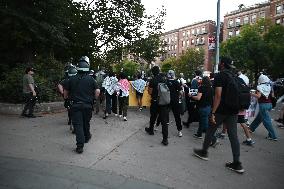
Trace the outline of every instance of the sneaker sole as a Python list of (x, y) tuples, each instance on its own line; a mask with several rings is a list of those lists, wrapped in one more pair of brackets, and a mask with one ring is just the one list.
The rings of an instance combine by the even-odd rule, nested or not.
[(210, 158), (203, 157), (195, 153), (193, 153), (193, 155), (205, 161), (208, 161), (209, 159)]
[(228, 169), (240, 174), (242, 174), (246, 171), (244, 169), (240, 170), (236, 170), (232, 168), (228, 167), (225, 167)]

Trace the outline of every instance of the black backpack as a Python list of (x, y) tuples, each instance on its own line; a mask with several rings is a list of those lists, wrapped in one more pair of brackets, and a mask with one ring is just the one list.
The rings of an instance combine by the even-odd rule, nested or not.
[(224, 101), (226, 106), (233, 110), (237, 111), (241, 110), (248, 109), (250, 105), (251, 96), (250, 95), (250, 90), (249, 88), (242, 79), (238, 77), (233, 75), (234, 74), (228, 71), (224, 71), (224, 72), (228, 77), (227, 90), (226, 88), (225, 95), (225, 99)]

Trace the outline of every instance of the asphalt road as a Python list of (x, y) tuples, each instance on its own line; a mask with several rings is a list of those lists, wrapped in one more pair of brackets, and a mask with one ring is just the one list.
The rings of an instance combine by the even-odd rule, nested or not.
[[(0, 189), (5, 188), (133, 188), (168, 188), (187, 189), (208, 188), (212, 189), (233, 188), (284, 189), (284, 138), (284, 129), (275, 128), (279, 136), (279, 142), (265, 140), (267, 133), (262, 125), (257, 129), (253, 136), (256, 143), (253, 147), (241, 145), (241, 160), (246, 171), (242, 176), (225, 168), (225, 163), (232, 160), (230, 145), (228, 138), (224, 139), (216, 148), (209, 148), (209, 161), (203, 161), (193, 156), (192, 151), (194, 147), (201, 147), (203, 140), (192, 138), (197, 128), (197, 122), (189, 128), (183, 128), (183, 137), (178, 137), (172, 114), (169, 132), (169, 146), (164, 146), (160, 143), (162, 138), (161, 129), (152, 136), (147, 135), (144, 131), (144, 127), (149, 125), (149, 110), (140, 112), (135, 109), (130, 109), (127, 123), (112, 114), (108, 120), (103, 120), (101, 115), (95, 115), (91, 122), (92, 140), (84, 147), (84, 153), (79, 155), (74, 152), (75, 144), (75, 136), (71, 134), (67, 125), (66, 113), (48, 114), (34, 119), (22, 118), (15, 116), (0, 115)], [(239, 127), (239, 140), (244, 141), (243, 131)], [(278, 113), (276, 109), (273, 113), (273, 117), (277, 117)]]

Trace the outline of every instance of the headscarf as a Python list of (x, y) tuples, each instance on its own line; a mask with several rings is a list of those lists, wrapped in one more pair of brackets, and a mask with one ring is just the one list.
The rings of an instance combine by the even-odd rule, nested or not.
[(142, 79), (138, 79), (132, 82), (131, 83), (134, 89), (140, 93), (144, 93), (145, 88), (146, 84), (146, 82)]
[(261, 94), (265, 96), (267, 99), (271, 91), (270, 79), (265, 75), (261, 74), (259, 77), (258, 82), (257, 90), (261, 92)]
[(126, 94), (128, 93), (129, 89), (129, 83), (127, 79), (121, 79), (118, 81), (119, 85), (119, 89), (122, 90), (123, 93)]
[(118, 81), (116, 77), (112, 76), (112, 77), (107, 76), (104, 80), (102, 84), (102, 88), (103, 86), (109, 94), (112, 95), (115, 91), (117, 87), (117, 81)]

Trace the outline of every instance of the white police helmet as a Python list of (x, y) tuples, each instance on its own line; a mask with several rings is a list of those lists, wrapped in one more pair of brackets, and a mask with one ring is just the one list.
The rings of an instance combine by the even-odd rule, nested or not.
[(77, 70), (80, 71), (85, 72), (89, 72), (90, 68), (89, 58), (86, 56), (82, 56), (84, 57), (81, 57), (77, 66)]

